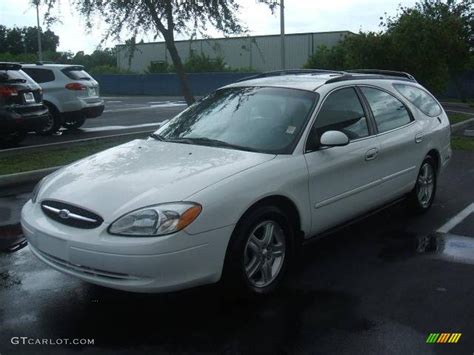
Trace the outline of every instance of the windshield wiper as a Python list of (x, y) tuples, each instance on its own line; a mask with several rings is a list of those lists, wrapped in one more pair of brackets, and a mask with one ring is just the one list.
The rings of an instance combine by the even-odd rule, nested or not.
[(26, 83), (26, 80), (25, 79), (17, 78), (15, 79), (9, 79), (5, 81), (3, 81), (1, 82), (8, 83)]
[(250, 151), (253, 152), (258, 152), (255, 149), (243, 146), (233, 144), (223, 141), (202, 137), (186, 137), (188, 138), (184, 138), (173, 140), (171, 141), (176, 142), (191, 144), (205, 145), (219, 147), (225, 147), (240, 150)]
[(162, 136), (158, 134), (154, 133), (151, 133), (149, 137), (153, 138), (160, 141), (166, 141), (166, 139)]

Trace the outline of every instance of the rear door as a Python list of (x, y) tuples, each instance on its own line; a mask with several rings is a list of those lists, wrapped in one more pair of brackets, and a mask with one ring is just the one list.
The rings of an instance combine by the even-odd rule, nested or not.
[[(311, 203), (312, 219), (312, 234), (316, 234), (369, 210), (378, 203), (379, 196), (377, 188), (380, 183), (380, 174), (377, 157), (379, 145), (365, 108), (355, 87), (344, 87), (330, 92), (325, 98), (308, 137), (307, 149), (305, 155), (309, 176), (309, 191)], [(311, 142), (318, 141), (322, 134), (329, 130), (337, 130), (346, 134), (350, 140), (349, 145), (338, 147), (312, 146)]]
[(386, 202), (404, 194), (412, 189), (416, 180), (422, 147), (420, 138), (418, 135), (420, 130), (419, 123), (415, 121), (413, 116), (407, 106), (391, 93), (378, 87), (370, 86), (359, 86), (361, 92), (366, 100), (377, 129), (377, 138), (380, 149), (378, 155), (379, 165), (382, 173), (381, 196), (385, 202)]

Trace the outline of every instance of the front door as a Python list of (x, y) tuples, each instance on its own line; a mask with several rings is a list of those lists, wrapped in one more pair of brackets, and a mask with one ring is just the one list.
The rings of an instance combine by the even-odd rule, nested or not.
[[(377, 189), (381, 182), (380, 177), (380, 171), (377, 173), (379, 144), (367, 117), (367, 113), (362, 104), (358, 93), (354, 87), (346, 87), (327, 94), (308, 137), (305, 157), (309, 174), (309, 190), (312, 214), (312, 234), (314, 235), (352, 218), (376, 206), (379, 198)], [(338, 147), (324, 147), (319, 144), (319, 139), (324, 132), (329, 130), (337, 130), (346, 134), (350, 140), (349, 145)]]

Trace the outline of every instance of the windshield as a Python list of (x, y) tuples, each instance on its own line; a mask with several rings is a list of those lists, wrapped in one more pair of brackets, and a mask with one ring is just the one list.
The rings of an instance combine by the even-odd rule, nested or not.
[(156, 131), (153, 137), (160, 140), (192, 144), (210, 145), (268, 153), (277, 153), (286, 154), (291, 153), (315, 103), (318, 95), (312, 92), (293, 89), (261, 87), (243, 87), (219, 90), (187, 109)]

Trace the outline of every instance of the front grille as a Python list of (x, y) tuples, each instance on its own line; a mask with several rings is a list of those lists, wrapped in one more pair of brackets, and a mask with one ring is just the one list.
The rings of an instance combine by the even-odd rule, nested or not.
[(41, 203), (41, 208), (46, 215), (57, 222), (73, 227), (85, 229), (92, 229), (98, 227), (103, 223), (103, 219), (98, 215), (92, 212), (76, 206), (57, 201), (46, 200)]

